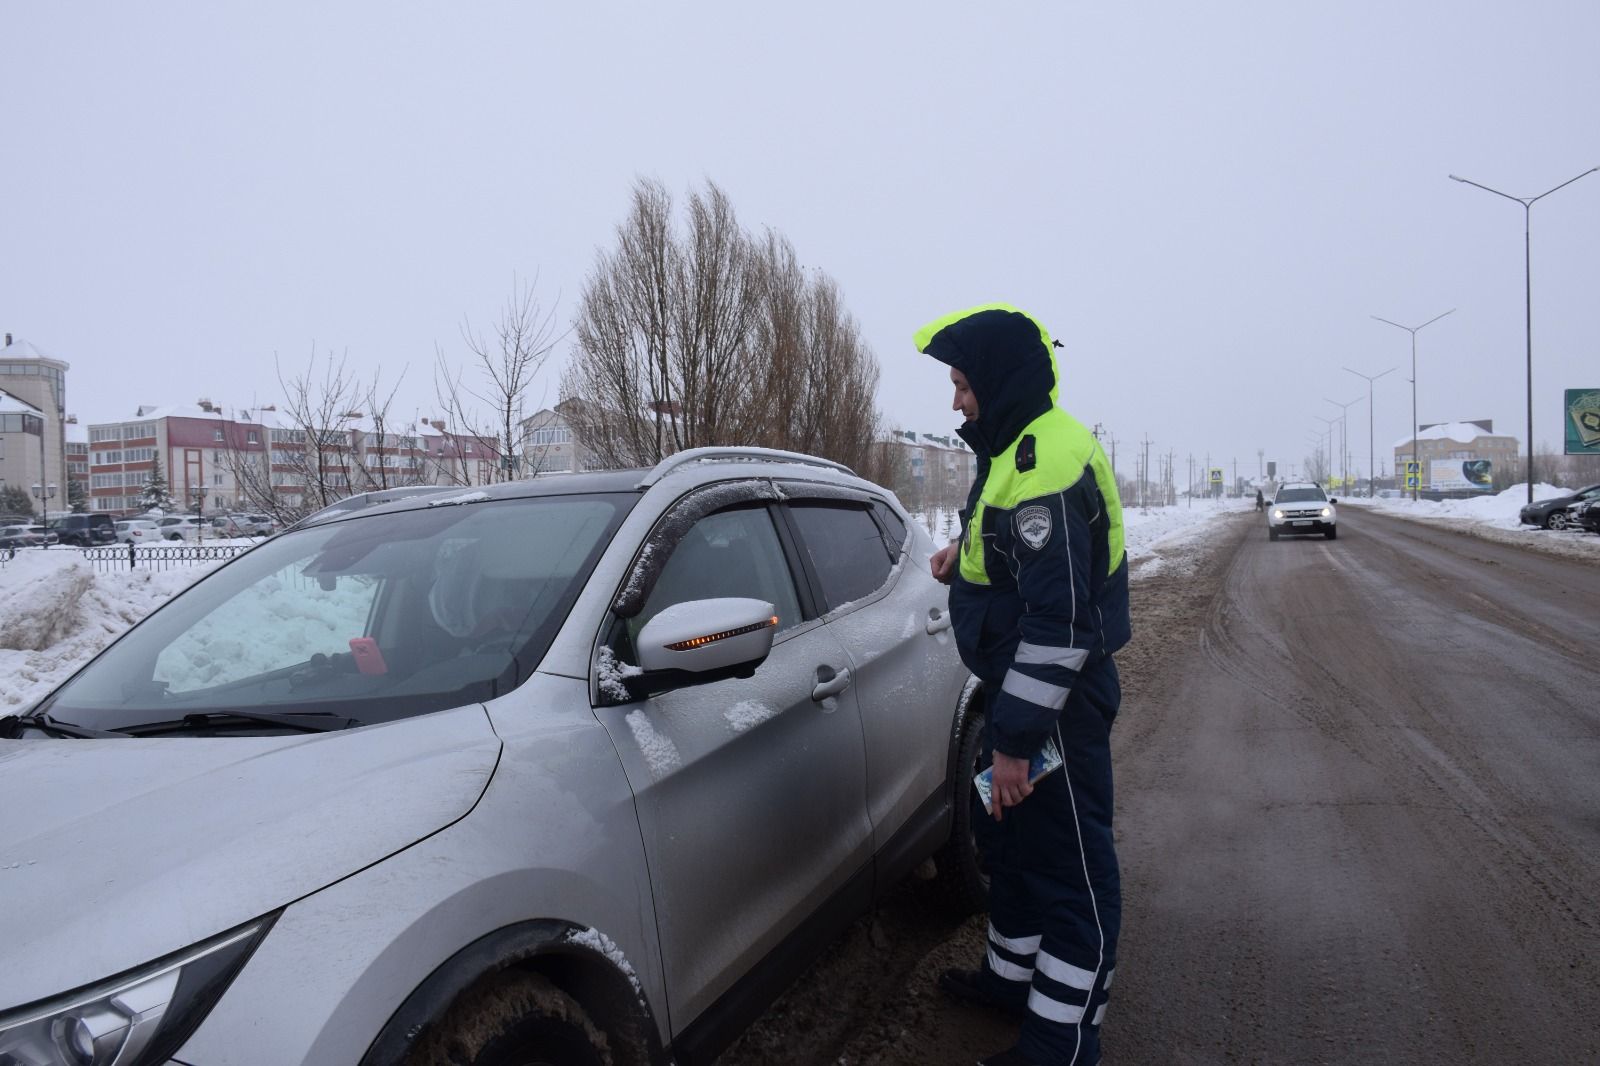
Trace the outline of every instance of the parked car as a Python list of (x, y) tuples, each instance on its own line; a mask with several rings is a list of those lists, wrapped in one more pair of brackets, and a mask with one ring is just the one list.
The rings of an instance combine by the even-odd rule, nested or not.
[(1313, 534), (1320, 533), (1330, 540), (1337, 538), (1337, 520), (1336, 499), (1328, 497), (1320, 485), (1309, 482), (1289, 482), (1280, 486), (1267, 508), (1269, 539), (1275, 540), (1284, 535)]
[(1536, 501), (1521, 508), (1519, 512), (1519, 521), (1523, 524), (1536, 526), (1547, 529), (1565, 529), (1571, 518), (1571, 508), (1576, 504), (1600, 497), (1600, 485), (1592, 485), (1568, 494)]
[(242, 522), (250, 531), (251, 535), (270, 535), (277, 530), (277, 522), (269, 515), (261, 513), (251, 513), (240, 516)]
[(826, 461), (754, 449), (692, 449), (645, 471), (592, 472), (389, 502), (288, 530), (199, 579), (24, 714), (1, 722), (0, 810), (31, 812), (0, 821), (0, 854), (29, 860), (1, 872), (0, 1052), (23, 1062), (62, 1062), (55, 1040), (125, 1041), (118, 1061), (379, 1064), (425, 1062), (639, 1066), (708, 1061), (857, 915), (931, 856), (939, 872), (929, 887), (962, 913), (982, 907), (987, 887), (972, 848), (969, 795), (984, 717), (983, 696), (955, 655), (945, 589), (927, 573), (933, 541), (886, 490)]
[(114, 526), (117, 541), (121, 543), (157, 543), (161, 538), (159, 526), (155, 521), (143, 519), (127, 519), (116, 522)]
[(113, 543), (116, 539), (113, 516), (104, 513), (69, 514), (48, 522), (49, 527), (57, 533), (61, 543), (85, 547)]
[(235, 538), (249, 536), (253, 527), (247, 526), (241, 516), (233, 515), (214, 516), (210, 521), (210, 527), (213, 534), (218, 537)]
[(1572, 518), (1572, 524), (1584, 530), (1594, 533), (1600, 533), (1600, 496), (1583, 502), (1575, 507)]
[(28, 527), (30, 530), (41, 538), (41, 543), (45, 546), (52, 546), (58, 544), (60, 540), (58, 533), (45, 525), (38, 524), (34, 524)]
[(34, 526), (20, 525), (0, 526), (0, 548), (35, 547), (43, 546), (44, 542), (43, 537), (39, 534), (34, 532)]
[(198, 539), (203, 531), (208, 525), (207, 521), (192, 515), (171, 515), (156, 520), (162, 539), (177, 541), (177, 540), (190, 541)]

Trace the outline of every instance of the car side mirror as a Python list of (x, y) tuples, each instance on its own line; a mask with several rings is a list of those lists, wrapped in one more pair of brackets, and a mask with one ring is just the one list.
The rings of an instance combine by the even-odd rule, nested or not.
[(770, 652), (778, 621), (776, 609), (770, 602), (746, 598), (719, 598), (684, 602), (662, 610), (643, 627), (634, 642), (642, 675), (632, 680), (632, 688), (643, 691), (656, 691), (734, 676), (749, 676)]
[(1330, 497), (1327, 502), (1331, 505), (1337, 504), (1337, 499)]

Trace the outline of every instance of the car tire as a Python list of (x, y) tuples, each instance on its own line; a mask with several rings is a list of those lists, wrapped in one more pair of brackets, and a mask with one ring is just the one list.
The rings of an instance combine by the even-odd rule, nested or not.
[(1274, 528), (1269, 528), (1269, 540), (1274, 541), (1279, 540), (1279, 532)]
[(932, 886), (941, 906), (954, 917), (963, 917), (986, 910), (988, 905), (989, 881), (978, 850), (973, 822), (976, 807), (971, 779), (988, 764), (983, 759), (983, 733), (986, 723), (986, 715), (975, 700), (964, 720), (956, 742), (955, 773), (950, 786), (952, 790), (952, 822), (950, 835), (945, 845), (933, 856), (936, 870)]
[(1568, 528), (1569, 520), (1567, 514), (1563, 511), (1558, 510), (1552, 512), (1547, 518), (1545, 524), (1545, 528), (1556, 531), (1562, 531)]
[(1325, 534), (1326, 539), (1331, 540), (1337, 539), (1337, 527), (1326, 529)]
[(543, 977), (510, 968), (488, 976), (461, 994), (439, 1021), (427, 1027), (406, 1060), (406, 1066), (613, 1066), (607, 1041), (576, 1001)]

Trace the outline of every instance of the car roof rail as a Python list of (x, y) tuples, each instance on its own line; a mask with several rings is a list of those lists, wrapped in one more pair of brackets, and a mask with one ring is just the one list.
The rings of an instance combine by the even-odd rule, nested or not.
[(827, 468), (853, 476), (857, 476), (851, 468), (827, 459), (795, 452), (757, 447), (701, 447), (678, 452), (666, 457), (653, 467), (638, 484), (638, 488), (644, 489), (654, 485), (671, 473), (693, 463), (707, 461), (738, 461), (783, 462)]

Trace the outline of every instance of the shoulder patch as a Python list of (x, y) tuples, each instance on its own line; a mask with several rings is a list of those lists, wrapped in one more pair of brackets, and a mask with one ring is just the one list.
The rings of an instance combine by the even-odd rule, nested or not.
[(1035, 551), (1039, 551), (1048, 543), (1053, 531), (1053, 523), (1050, 509), (1042, 505), (1032, 505), (1018, 510), (1015, 520), (1018, 535), (1028, 547)]
[(1022, 436), (1015, 450), (1015, 464), (1017, 472), (1025, 472), (1034, 469), (1037, 461), (1035, 437), (1031, 434)]

